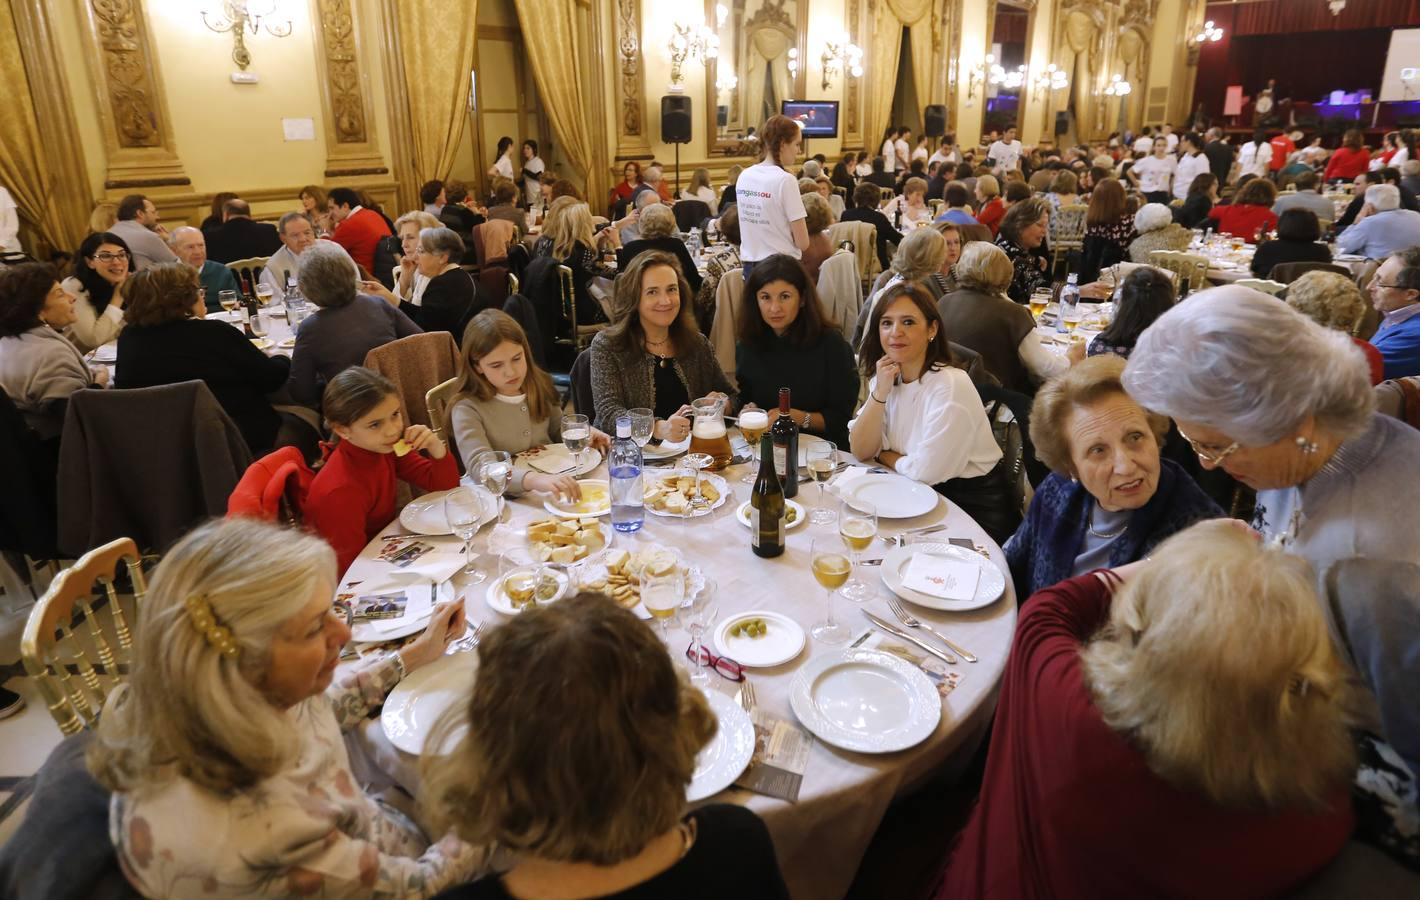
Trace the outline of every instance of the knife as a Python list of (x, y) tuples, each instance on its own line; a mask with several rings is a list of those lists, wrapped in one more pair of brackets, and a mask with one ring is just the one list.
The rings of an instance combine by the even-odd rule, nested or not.
[(949, 664), (954, 665), (958, 662), (956, 658), (895, 627), (867, 610), (863, 610), (864, 615), (879, 628), (893, 635), (911, 643)]

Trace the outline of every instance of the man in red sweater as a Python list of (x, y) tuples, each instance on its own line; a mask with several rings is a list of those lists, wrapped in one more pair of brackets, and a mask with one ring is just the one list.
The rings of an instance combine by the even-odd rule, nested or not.
[(1271, 139), (1272, 156), (1269, 168), (1274, 180), (1288, 161), (1289, 156), (1296, 150), (1295, 140), (1302, 138), (1301, 132), (1296, 132), (1294, 137), (1285, 132), (1281, 132)]
[(364, 208), (357, 193), (349, 188), (340, 187), (331, 190), (328, 196), (330, 212), (337, 225), (332, 240), (341, 245), (364, 271), (373, 277), (375, 250), (380, 239), (393, 234), (382, 216), (373, 210)]

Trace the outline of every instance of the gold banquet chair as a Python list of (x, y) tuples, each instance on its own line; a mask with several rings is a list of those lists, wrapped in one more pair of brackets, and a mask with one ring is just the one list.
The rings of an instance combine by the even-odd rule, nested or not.
[(1068, 257), (1069, 252), (1081, 250), (1086, 230), (1086, 217), (1089, 206), (1082, 204), (1067, 204), (1059, 208), (1058, 212), (1049, 218), (1050, 247), (1052, 254), (1052, 273), (1062, 260)]
[(1187, 283), (1190, 291), (1197, 291), (1206, 286), (1206, 275), (1208, 267), (1208, 260), (1206, 256), (1178, 251), (1158, 250), (1150, 252), (1149, 261), (1151, 265), (1175, 273), (1178, 277), (1179, 286)]
[(1269, 279), (1249, 278), (1239, 280), (1233, 283), (1238, 286), (1250, 288), (1270, 295), (1276, 296), (1287, 289), (1288, 285), (1281, 282)]
[(446, 440), (445, 427), (448, 409), (452, 400), (456, 393), (456, 389), (461, 376), (457, 375), (429, 389), (425, 395), (427, 412), (431, 423), (430, 427), (437, 435)]
[(557, 343), (570, 344), (575, 351), (579, 352), (589, 347), (596, 334), (608, 327), (609, 323), (579, 324), (577, 316), (575, 288), (572, 269), (565, 265), (559, 265), (557, 269), (560, 293), (562, 312), (570, 327), (571, 339), (559, 339)]
[[(61, 732), (67, 736), (94, 726), (110, 692), (126, 678), (133, 648), (133, 636), (120, 605), (114, 579), (120, 563), (127, 567), (136, 607), (142, 603), (146, 588), (139, 551), (133, 539), (121, 538), (86, 553), (69, 568), (59, 574), (31, 612), (21, 640), (21, 657), (27, 676), (34, 680)], [(94, 585), (101, 585), (107, 612), (93, 608)]]
[(254, 257), (246, 259), (237, 260), (227, 264), (228, 268), (239, 281), (244, 275), (250, 285), (250, 289), (254, 292), (259, 281), (261, 274), (269, 262), (270, 257)]

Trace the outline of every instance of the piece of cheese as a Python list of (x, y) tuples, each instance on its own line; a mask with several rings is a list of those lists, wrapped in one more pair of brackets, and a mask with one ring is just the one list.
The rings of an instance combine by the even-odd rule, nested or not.
[(569, 564), (576, 561), (576, 548), (572, 546), (560, 546), (553, 550), (550, 556), (550, 561), (554, 563), (565, 564)]
[(624, 549), (614, 548), (607, 552), (605, 563), (609, 572), (616, 573), (624, 572), (627, 563), (629, 559), (629, 553)]
[(413, 448), (402, 439), (395, 443), (393, 448), (394, 452), (397, 457), (402, 457), (410, 453)]

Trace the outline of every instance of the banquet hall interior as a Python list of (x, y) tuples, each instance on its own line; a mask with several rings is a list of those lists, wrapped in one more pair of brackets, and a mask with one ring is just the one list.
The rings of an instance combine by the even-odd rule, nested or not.
[(0, 0), (0, 363), (0, 895), (6, 898), (231, 897), (571, 898), (1420, 897), (1420, 189), (1420, 1), (1393, 0)]

